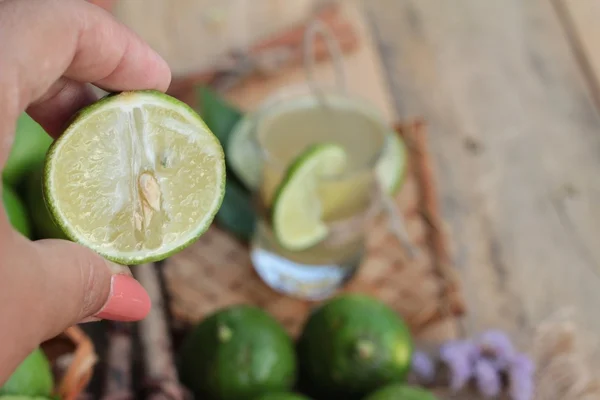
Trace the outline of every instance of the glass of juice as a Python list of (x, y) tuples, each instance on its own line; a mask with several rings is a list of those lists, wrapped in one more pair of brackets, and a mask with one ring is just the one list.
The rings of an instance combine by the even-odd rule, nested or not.
[(267, 99), (253, 115), (249, 151), (258, 154), (260, 175), (254, 193), (254, 202), (258, 218), (251, 246), (251, 259), (257, 274), (274, 290), (296, 297), (315, 300), (329, 297), (356, 272), (365, 252), (365, 243), (369, 221), (380, 208), (381, 192), (376, 176), (376, 167), (385, 148), (390, 129), (376, 108), (365, 100), (336, 89), (321, 88), (317, 92), (308, 85), (284, 88)]

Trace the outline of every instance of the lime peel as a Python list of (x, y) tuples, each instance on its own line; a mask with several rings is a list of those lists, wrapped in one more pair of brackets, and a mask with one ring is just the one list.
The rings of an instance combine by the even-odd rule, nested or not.
[(305, 250), (315, 245), (327, 237), (329, 230), (327, 226), (321, 219), (321, 208), (317, 190), (318, 179), (327, 176), (332, 176), (341, 172), (346, 164), (346, 154), (342, 146), (331, 144), (323, 143), (311, 146), (295, 159), (286, 172), (276, 191), (274, 198), (272, 210), (272, 223), (275, 235), (281, 246), (289, 250), (298, 251)]

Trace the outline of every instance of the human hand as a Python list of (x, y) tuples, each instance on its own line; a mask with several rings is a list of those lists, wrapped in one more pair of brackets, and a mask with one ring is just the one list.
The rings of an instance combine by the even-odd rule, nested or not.
[[(0, 0), (0, 169), (4, 166), (9, 154), (18, 116), (25, 110), (53, 136), (57, 137), (68, 118), (77, 110), (96, 100), (86, 82), (110, 91), (145, 89), (167, 90), (171, 76), (167, 64), (136, 36), (100, 8), (80, 0)], [(131, 276), (127, 268), (108, 262), (93, 252), (77, 244), (60, 240), (30, 241), (11, 228), (4, 210), (0, 206), (0, 386), (23, 359), (41, 342), (58, 334), (71, 325), (96, 318), (130, 321), (143, 319), (149, 311), (150, 301), (146, 292)]]

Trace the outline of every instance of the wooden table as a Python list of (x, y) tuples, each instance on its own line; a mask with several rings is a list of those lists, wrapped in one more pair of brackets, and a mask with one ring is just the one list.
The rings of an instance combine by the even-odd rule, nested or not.
[[(433, 154), (442, 211), (453, 246), (453, 261), (461, 277), (469, 311), (458, 328), (453, 320), (431, 330), (428, 339), (472, 335), (489, 328), (505, 328), (523, 349), (532, 349), (536, 326), (563, 308), (574, 308), (579, 323), (595, 337), (600, 337), (600, 245), (600, 134), (600, 49), (600, 2), (596, 0), (367, 0), (360, 2), (341, 1), (347, 4), (363, 4), (367, 23), (358, 15), (352, 15), (366, 44), (346, 60), (351, 89), (372, 99), (390, 119), (424, 117), (428, 125), (429, 146)], [(133, 25), (155, 47), (165, 46), (163, 55), (175, 57), (172, 67), (184, 62), (189, 54), (207, 52), (199, 41), (198, 24), (184, 24), (181, 15), (196, 17), (206, 0), (176, 0), (180, 12), (163, 13), (161, 6), (172, 5), (170, 0), (153, 0), (154, 7), (136, 2), (118, 3), (117, 16)], [(271, 79), (245, 83), (227, 94), (229, 99), (246, 108), (255, 106), (271, 90), (304, 77), (300, 69)], [(177, 49), (190, 49), (178, 60), (160, 28), (182, 41)], [(319, 79), (331, 79), (331, 67), (321, 65), (318, 73)], [(589, 351), (600, 362), (600, 347), (592, 344)]]
[[(580, 324), (600, 338), (600, 245), (600, 148), (600, 49), (600, 2), (596, 0), (371, 0), (363, 2), (369, 26), (379, 52), (370, 52), (366, 57), (381, 58), (383, 66), (359, 64), (350, 67), (349, 73), (355, 89), (368, 92), (374, 81), (366, 80), (363, 67), (373, 71), (383, 69), (384, 77), (376, 76), (377, 85), (388, 86), (392, 106), (376, 94), (376, 101), (399, 118), (424, 117), (429, 125), (430, 146), (434, 155), (441, 204), (454, 246), (454, 262), (461, 276), (469, 308), (461, 334), (474, 334), (486, 328), (506, 329), (522, 348), (530, 348), (536, 326), (564, 307), (571, 307), (576, 311)], [(253, 105), (270, 90), (288, 78), (256, 84), (257, 89), (233, 91), (231, 98), (242, 105)], [(196, 36), (189, 35), (193, 47)]]
[(449, 225), (455, 247), (455, 263), (462, 277), (469, 307), (465, 325), (468, 334), (492, 327), (508, 329), (523, 347), (530, 345), (535, 326), (563, 307), (574, 307), (581, 323), (596, 336), (600, 335), (600, 160), (599, 78), (600, 74), (600, 3), (596, 0), (511, 0), (491, 1), (469, 0), (371, 0), (365, 3), (369, 20), (382, 56), (396, 111), (402, 118), (422, 114), (430, 124), (430, 144), (435, 157), (443, 214)]

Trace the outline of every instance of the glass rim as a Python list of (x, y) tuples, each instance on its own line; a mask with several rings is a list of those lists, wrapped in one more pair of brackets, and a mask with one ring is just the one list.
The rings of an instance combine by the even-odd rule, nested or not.
[[(337, 107), (341, 104), (347, 108), (358, 112), (381, 126), (382, 138), (381, 145), (375, 153), (366, 161), (350, 169), (339, 173), (320, 176), (319, 180), (342, 180), (364, 172), (375, 169), (384, 152), (389, 140), (388, 133), (393, 129), (376, 106), (363, 96), (339, 88), (335, 86), (322, 86), (318, 88), (321, 95), (334, 101)], [(267, 117), (275, 110), (279, 113), (286, 109), (282, 102), (287, 100), (294, 103), (291, 108), (297, 107), (298, 102), (311, 97), (318, 101), (318, 94), (307, 84), (296, 84), (283, 87), (266, 97), (259, 105), (256, 111), (252, 113), (251, 122), (250, 142), (260, 157), (262, 162), (266, 163), (278, 170), (284, 171), (289, 167), (272, 159), (258, 136), (261, 121)]]

